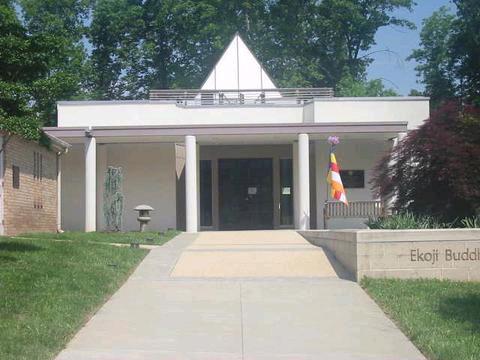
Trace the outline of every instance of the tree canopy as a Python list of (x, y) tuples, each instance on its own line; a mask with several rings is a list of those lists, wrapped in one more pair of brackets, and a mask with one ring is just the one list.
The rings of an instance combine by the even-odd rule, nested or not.
[(432, 98), (434, 106), (446, 101), (457, 99), (464, 102), (480, 104), (480, 54), (480, 35), (478, 31), (480, 27), (480, 2), (475, 0), (454, 0), (457, 10), (455, 14), (445, 6), (441, 8), (424, 21), (420, 36), (420, 48), (414, 50), (409, 58), (416, 60), (419, 64), (416, 68), (421, 83), (425, 84), (425, 93)]
[(422, 82), (425, 84), (426, 92), (432, 99), (435, 102), (442, 99), (452, 98), (455, 94), (455, 77), (453, 73), (453, 63), (451, 59), (450, 47), (453, 40), (452, 32), (455, 16), (451, 13), (447, 7), (442, 7), (423, 22), (423, 26), (420, 34), (421, 44), (421, 48), (414, 50), (408, 59), (415, 59), (418, 63), (415, 69), (422, 78)]
[(413, 0), (377, 0), (373, 1), (325, 0), (320, 2), (312, 0), (293, 1), (289, 0), (265, 1), (256, 0), (234, 1), (204, 0), (200, 1), (180, 0), (162, 1), (98, 0), (93, 8), (92, 23), (87, 33), (92, 45), (90, 89), (95, 98), (145, 98), (149, 88), (199, 87), (235, 32), (239, 31), (275, 80), (281, 86), (326, 86), (335, 87), (344, 76), (359, 82), (364, 81), (367, 67), (372, 61), (368, 51), (375, 42), (374, 37), (379, 28), (392, 25), (412, 27), (411, 22), (391, 16), (393, 10), (400, 8), (411, 9)]
[(5, 133), (20, 135), (28, 139), (37, 140), (40, 136), (38, 120), (30, 105), (33, 100), (33, 83), (44, 76), (48, 70), (46, 63), (48, 54), (43, 51), (44, 44), (48, 43), (49, 39), (38, 35), (30, 35), (21, 24), (13, 7), (9, 2), (4, 1), (0, 6), (0, 53), (0, 130)]
[(350, 76), (346, 76), (339, 81), (336, 88), (336, 95), (343, 97), (377, 97), (394, 96), (398, 96), (398, 93), (392, 89), (387, 89), (384, 85), (381, 79), (358, 81), (354, 79)]

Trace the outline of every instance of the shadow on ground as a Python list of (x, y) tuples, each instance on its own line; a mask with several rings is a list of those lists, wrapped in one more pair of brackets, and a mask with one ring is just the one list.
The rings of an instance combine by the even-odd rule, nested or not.
[(39, 251), (44, 249), (42, 247), (32, 244), (25, 243), (12, 241), (4, 242), (0, 241), (0, 251), (17, 252)]
[(334, 270), (339, 278), (345, 280), (351, 281), (355, 281), (354, 275), (347, 270), (339, 261), (330, 250), (326, 249), (328, 248), (321, 247), (323, 250), (327, 258), (330, 262)]
[(17, 258), (10, 256), (8, 256), (0, 255), (0, 263), (5, 262), (5, 263), (8, 262), (13, 262), (17, 261)]
[(455, 297), (447, 297), (440, 300), (439, 311), (440, 315), (446, 319), (452, 320), (468, 324), (473, 332), (480, 333), (480, 294), (464, 294), (466, 295)]

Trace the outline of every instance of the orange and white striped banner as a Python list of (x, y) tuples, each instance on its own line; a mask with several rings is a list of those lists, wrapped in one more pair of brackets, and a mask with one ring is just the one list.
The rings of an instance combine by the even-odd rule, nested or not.
[(342, 202), (346, 205), (349, 205), (346, 197), (346, 193), (341, 179), (339, 166), (338, 166), (334, 152), (333, 153), (333, 149), (330, 153), (330, 161), (328, 174), (327, 181), (330, 185), (331, 189), (331, 194), (332, 198)]

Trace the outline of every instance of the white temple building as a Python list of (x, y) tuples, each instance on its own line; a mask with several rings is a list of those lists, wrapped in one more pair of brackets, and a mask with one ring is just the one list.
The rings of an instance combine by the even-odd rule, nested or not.
[[(384, 201), (372, 192), (370, 182), (374, 166), (397, 139), (429, 118), (429, 99), (424, 97), (349, 98), (335, 97), (333, 89), (324, 88), (278, 88), (240, 36), (236, 35), (206, 79), (201, 89), (152, 90), (148, 101), (63, 101), (58, 103), (58, 127), (44, 129), (50, 134), (72, 144), (70, 151), (62, 157), (61, 190), (61, 221), (63, 230), (99, 231), (105, 229), (103, 211), (105, 174), (108, 166), (123, 167), (123, 193), (125, 201), (124, 230), (138, 230), (135, 207), (143, 203), (155, 208), (149, 228), (155, 230), (174, 228), (194, 232), (202, 230), (344, 228), (360, 228), (369, 216), (377, 216), (386, 210)], [(346, 207), (327, 198), (326, 178), (330, 146), (325, 139), (334, 134), (341, 139), (336, 153), (350, 206)]]

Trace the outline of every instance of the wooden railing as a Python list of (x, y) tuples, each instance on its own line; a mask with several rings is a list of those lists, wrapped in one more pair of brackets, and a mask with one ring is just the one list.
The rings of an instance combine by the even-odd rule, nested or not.
[(382, 216), (385, 214), (385, 208), (383, 202), (378, 200), (374, 200), (370, 201), (357, 201), (349, 202), (349, 205), (347, 206), (340, 202), (336, 201), (326, 201), (324, 207), (324, 216), (325, 220), (332, 218), (372, 218)]

